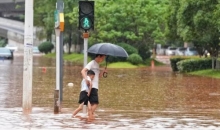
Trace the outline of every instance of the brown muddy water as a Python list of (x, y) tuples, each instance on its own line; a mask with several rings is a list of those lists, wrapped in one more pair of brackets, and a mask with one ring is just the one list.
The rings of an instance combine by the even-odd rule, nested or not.
[[(24, 115), (21, 108), (22, 104), (23, 62), (23, 56), (18, 56), (12, 61), (8, 60), (0, 61), (0, 130), (9, 129), (33, 130), (37, 129), (46, 130), (48, 129), (53, 130), (65, 129), (69, 130), (74, 129), (80, 129), (131, 130), (154, 129), (172, 129), (176, 130), (187, 129), (211, 130), (220, 129), (220, 79), (216, 79), (182, 74), (172, 72), (170, 66), (164, 66), (152, 68), (148, 67), (140, 69), (108, 69), (108, 77), (100, 79), (99, 97), (100, 103), (96, 112), (96, 116), (95, 120), (89, 122), (85, 119), (71, 118), (71, 113), (78, 105), (78, 98), (80, 90), (81, 76), (80, 72), (82, 68), (81, 66), (74, 66), (74, 63), (64, 62), (63, 89), (63, 95), (62, 112), (59, 114), (53, 114), (53, 108), (56, 72), (55, 71), (55, 60), (42, 57), (34, 57), (33, 70), (33, 109), (32, 113), (28, 115)], [(68, 82), (74, 83), (74, 87), (67, 87)], [(46, 66), (46, 72), (41, 70)]]

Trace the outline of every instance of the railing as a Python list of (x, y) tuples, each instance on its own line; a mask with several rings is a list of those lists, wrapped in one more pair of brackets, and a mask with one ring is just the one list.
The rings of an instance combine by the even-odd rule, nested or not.
[[(17, 21), (13, 20), (0, 17), (0, 33), (2, 33), (1, 31), (7, 30), (6, 34), (4, 34), (5, 36), (6, 37), (10, 39), (11, 40), (18, 41), (16, 42), (23, 43), (24, 37), (24, 22)], [(43, 28), (38, 27), (34, 27), (33, 30), (34, 45), (38, 45), (44, 41), (45, 41), (45, 39), (41, 40), (38, 39), (36, 35), (39, 32), (43, 30)]]
[(20, 30), (24, 30), (24, 23), (22, 22), (12, 20), (4, 18), (1, 18), (0, 16), (0, 25), (5, 26), (12, 28), (19, 29)]

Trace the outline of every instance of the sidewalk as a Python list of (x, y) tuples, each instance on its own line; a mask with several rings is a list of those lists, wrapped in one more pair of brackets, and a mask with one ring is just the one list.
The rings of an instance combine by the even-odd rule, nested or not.
[(114, 121), (114, 120), (110, 121), (110, 122), (105, 119), (104, 120), (99, 117), (98, 117), (93, 121), (92, 122), (88, 122), (86, 118), (72, 118), (72, 110), (70, 109), (63, 109), (63, 112), (60, 114), (52, 114), (53, 110), (52, 109), (44, 108), (33, 108), (32, 113), (28, 115), (24, 115), (21, 108), (0, 108), (0, 129), (3, 130), (80, 130), (84, 129), (105, 130), (129, 130), (130, 128), (140, 130), (142, 130), (142, 128), (135, 127), (137, 126), (133, 124), (128, 124), (129, 120), (127, 119), (124, 120), (126, 127), (123, 127), (123, 122)]
[(161, 62), (165, 64), (170, 64), (170, 57), (168, 56), (161, 55), (157, 55), (156, 58), (156, 60)]
[[(215, 121), (203, 119), (198, 120), (197, 118), (190, 117), (182, 117), (182, 119), (178, 116), (186, 114), (178, 111), (163, 111), (168, 116), (161, 116), (161, 112), (155, 111), (139, 111), (140, 115), (136, 112), (129, 113), (131, 114), (126, 114), (127, 112), (118, 111), (118, 114), (112, 111), (98, 110), (97, 113), (99, 114), (94, 121), (88, 122), (85, 117), (80, 119), (78, 118), (71, 118), (71, 114), (72, 110), (70, 109), (64, 109), (62, 114), (52, 114), (53, 110), (48, 108), (33, 108), (32, 113), (28, 115), (24, 115), (21, 108), (0, 108), (0, 129), (3, 130), (81, 130), (85, 129), (94, 130), (144, 130), (148, 129), (153, 130), (192, 130), (196, 129), (203, 130), (209, 130), (218, 129), (218, 124), (212, 125)], [(132, 117), (137, 114), (139, 115), (138, 120)], [(184, 124), (180, 123), (184, 121)]]

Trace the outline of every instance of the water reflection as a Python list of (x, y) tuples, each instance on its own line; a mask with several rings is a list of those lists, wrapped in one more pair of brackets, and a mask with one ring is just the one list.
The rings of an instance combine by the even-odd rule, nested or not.
[[(43, 118), (66, 125), (60, 125), (56, 127), (83, 128), (80, 125), (84, 124), (84, 128), (116, 128), (120, 129), (127, 128), (131, 129), (136, 128), (191, 128), (207, 128), (214, 129), (220, 125), (219, 118), (220, 120), (219, 111), (220, 105), (219, 101), (220, 97), (220, 92), (219, 87), (220, 80), (217, 79), (187, 75), (172, 72), (169, 66), (155, 67), (154, 69), (150, 68), (132, 69), (108, 69), (108, 78), (102, 78), (100, 81), (100, 87), (99, 91), (100, 99), (100, 103), (97, 112), (98, 116), (97, 119), (93, 122), (94, 126), (81, 121), (77, 121), (78, 125), (73, 126), (73, 119), (71, 119), (71, 113), (78, 105), (78, 95), (80, 91), (80, 84), (82, 78), (80, 72), (83, 66), (74, 66), (74, 63), (64, 63), (63, 87), (63, 114), (58, 117), (52, 114), (53, 110), (53, 97), (55, 86), (55, 79), (56, 75), (55, 70), (55, 60), (41, 57), (35, 57), (33, 65), (33, 104), (34, 108), (41, 107), (40, 111), (33, 111), (33, 116), (30, 117), (33, 123), (33, 126), (41, 128), (41, 127), (46, 125)], [(12, 108), (21, 107), (22, 89), (23, 57), (16, 57), (13, 62), (9, 61), (0, 62), (0, 83), (1, 103), (0, 108), (9, 108), (21, 114), (21, 110), (15, 110)], [(66, 85), (70, 82), (74, 83), (74, 87), (71, 88)], [(47, 117), (45, 117), (45, 108), (47, 108)], [(3, 115), (8, 112), (3, 109)], [(46, 71), (41, 70), (46, 67)], [(44, 113), (43, 115), (39, 113)], [(54, 124), (50, 122), (49, 124)]]

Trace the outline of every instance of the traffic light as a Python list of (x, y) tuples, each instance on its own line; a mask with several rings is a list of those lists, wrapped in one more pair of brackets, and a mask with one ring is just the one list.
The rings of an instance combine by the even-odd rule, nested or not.
[(94, 1), (79, 1), (79, 29), (82, 29), (86, 31), (91, 29), (94, 30)]

